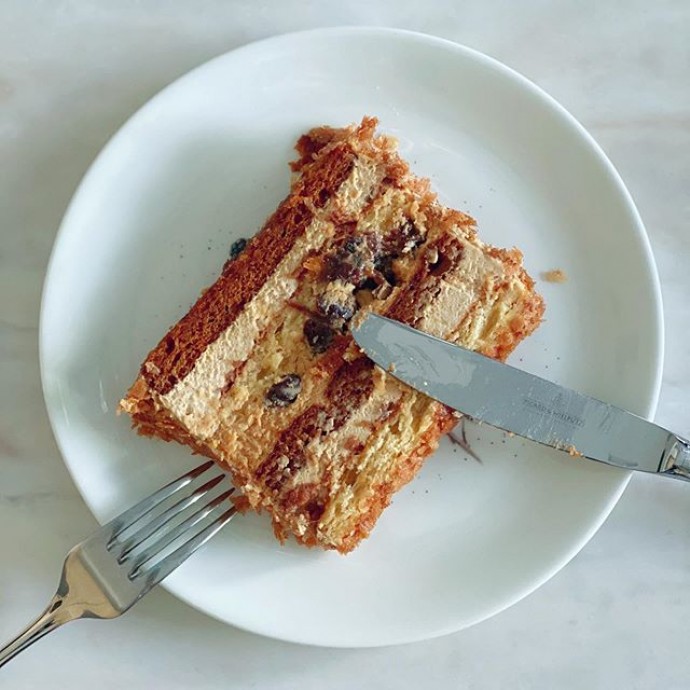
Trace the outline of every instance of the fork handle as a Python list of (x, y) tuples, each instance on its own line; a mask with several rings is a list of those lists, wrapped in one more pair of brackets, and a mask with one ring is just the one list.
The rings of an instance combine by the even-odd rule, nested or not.
[(64, 598), (56, 594), (44, 612), (23, 631), (12, 640), (0, 649), (0, 668), (16, 655), (28, 647), (43, 636), (64, 624), (79, 617), (66, 605)]

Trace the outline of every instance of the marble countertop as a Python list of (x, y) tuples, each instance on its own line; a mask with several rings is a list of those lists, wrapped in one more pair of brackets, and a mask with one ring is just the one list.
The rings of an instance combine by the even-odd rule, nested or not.
[[(411, 0), (334, 3), (201, 0), (160, 4), (151, 0), (52, 2), (7, 0), (0, 5), (0, 206), (2, 219), (0, 261), (0, 639), (10, 637), (41, 609), (53, 592), (63, 555), (96, 524), (70, 480), (52, 437), (41, 394), (37, 345), (37, 328), (42, 281), (58, 223), (77, 184), (102, 145), (133, 112), (163, 86), (205, 60), (252, 40), (301, 28), (346, 24), (387, 25), (433, 33), (487, 52), (525, 74), (563, 103), (594, 134), (623, 176), (646, 223), (660, 271), (666, 321), (666, 362), (657, 422), (690, 436), (690, 270), (690, 82), (690, 6), (685, 0), (521, 2), (440, 0), (428, 6)], [(432, 688), (687, 689), (690, 669), (687, 641), (690, 600), (690, 488), (682, 483), (637, 475), (601, 531), (563, 571), (526, 600), (474, 628), (426, 643), (370, 650), (333, 650), (298, 646), (250, 635), (205, 617), (161, 590), (156, 591), (123, 618), (107, 623), (82, 621), (55, 633), (0, 671), (1, 688), (190, 688)]]

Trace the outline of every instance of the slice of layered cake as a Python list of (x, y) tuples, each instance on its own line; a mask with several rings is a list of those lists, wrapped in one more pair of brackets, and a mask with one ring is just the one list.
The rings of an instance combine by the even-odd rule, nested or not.
[(238, 255), (227, 262), (220, 277), (148, 355), (132, 388), (120, 404), (141, 434), (177, 441), (212, 458), (229, 471), (249, 506), (270, 513), (276, 535), (282, 540), (291, 534), (301, 543), (348, 552), (367, 536), (395, 491), (411, 479), (457, 419), (449, 409), (402, 384), (378, 368), (358, 350), (347, 329), (357, 312), (372, 310), (501, 360), (540, 323), (544, 304), (522, 266), (520, 251), (491, 248), (478, 239), (472, 217), (440, 205), (426, 180), (414, 177), (397, 153), (394, 139), (375, 135), (376, 119), (366, 117), (358, 127), (314, 129), (299, 139), (291, 193)]

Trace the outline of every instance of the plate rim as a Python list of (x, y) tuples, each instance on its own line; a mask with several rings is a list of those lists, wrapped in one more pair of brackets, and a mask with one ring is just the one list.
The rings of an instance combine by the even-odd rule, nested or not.
[[(650, 358), (649, 367), (654, 376), (643, 404), (643, 417), (652, 420), (656, 411), (661, 389), (665, 350), (665, 336), (663, 306), (660, 277), (645, 225), (630, 193), (617, 169), (596, 140), (574, 116), (552, 96), (524, 75), (497, 59), (481, 51), (445, 38), (422, 32), (390, 27), (345, 25), (294, 31), (274, 35), (241, 45), (217, 55), (182, 74), (161, 88), (131, 113), (108, 139), (91, 162), (74, 191), (61, 220), (50, 253), (42, 288), (38, 335), (40, 376), (44, 403), (52, 432), (64, 464), (82, 499), (97, 522), (101, 523), (89, 498), (72, 468), (61, 437), (57, 410), (51, 405), (47, 387), (46, 338), (46, 305), (51, 287), (56, 280), (56, 257), (84, 190), (91, 178), (96, 177), (100, 167), (132, 121), (151, 108), (166, 94), (197, 73), (222, 60), (256, 51), (260, 52), (279, 44), (325, 36), (337, 39), (360, 35), (379, 36), (383, 41), (402, 39), (445, 50), (479, 63), (508, 77), (557, 114), (566, 126), (573, 128), (594, 156), (612, 182), (630, 217), (634, 237), (642, 251), (646, 267), (655, 326), (653, 334), (654, 361)], [(632, 472), (621, 472), (619, 485), (580, 539), (573, 542), (556, 562), (526, 586), (515, 591), (512, 597), (473, 619), (460, 624), (443, 626), (432, 634), (400, 634), (394, 639), (359, 644), (330, 642), (322, 644), (306, 637), (282, 635), (255, 627), (230, 622), (214, 612), (201, 607), (173, 584), (163, 582), (161, 586), (181, 601), (211, 618), (245, 631), (287, 642), (327, 648), (371, 648), (411, 643), (433, 639), (471, 627), (498, 614), (530, 595), (553, 577), (581, 551), (601, 527), (617, 504), (632, 476)]]

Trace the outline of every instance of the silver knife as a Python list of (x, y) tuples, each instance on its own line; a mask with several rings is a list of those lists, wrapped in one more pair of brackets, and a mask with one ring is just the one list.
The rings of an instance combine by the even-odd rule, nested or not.
[(512, 433), (570, 453), (630, 470), (639, 470), (690, 481), (690, 441), (630, 412), (574, 391), (479, 354), (428, 335), (405, 325), (371, 313), (352, 332), (359, 347), (378, 365), (411, 387), (473, 418)]

